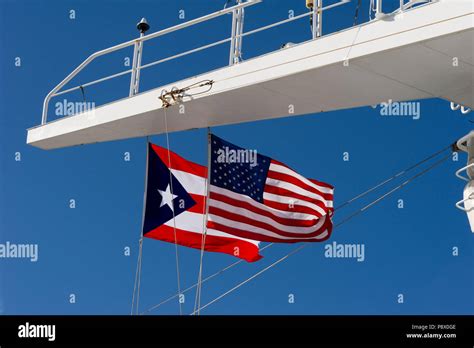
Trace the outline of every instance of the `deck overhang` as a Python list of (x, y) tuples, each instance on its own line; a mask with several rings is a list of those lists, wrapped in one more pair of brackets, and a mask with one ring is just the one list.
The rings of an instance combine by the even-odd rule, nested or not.
[(184, 100), (184, 114), (177, 105), (167, 108), (167, 125), (170, 132), (260, 120), (330, 111), (377, 104), (389, 101), (405, 101), (432, 98), (442, 98), (474, 109), (474, 14), (472, 1), (452, 0), (432, 3), (392, 16), (271, 53), (231, 66), (167, 85), (98, 107), (93, 111), (59, 119), (28, 130), (27, 143), (43, 150), (165, 133), (164, 110), (159, 98), (163, 89), (170, 90), (174, 86), (181, 88), (203, 80), (214, 80), (211, 91)]

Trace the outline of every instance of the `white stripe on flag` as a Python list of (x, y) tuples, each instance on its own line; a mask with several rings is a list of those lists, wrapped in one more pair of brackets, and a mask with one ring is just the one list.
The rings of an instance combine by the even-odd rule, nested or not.
[[(227, 189), (222, 188), (212, 185), (210, 187), (210, 191), (226, 196), (233, 199), (248, 203), (255, 207), (269, 212), (278, 217), (283, 218), (289, 218), (287, 211), (284, 211), (270, 207), (258, 202), (247, 196), (236, 193)], [(298, 220), (314, 220), (315, 216), (310, 214), (294, 212), (291, 217)]]
[[(176, 229), (184, 230), (188, 232), (196, 233), (202, 235), (203, 227), (203, 214), (196, 213), (185, 211), (175, 217)], [(223, 237), (243, 240), (258, 245), (258, 241), (251, 240), (236, 236), (223, 232), (215, 230), (207, 229), (207, 234), (219, 237)], [(174, 224), (172, 219), (167, 222), (164, 225), (174, 228)]]
[(181, 184), (188, 193), (193, 194), (204, 196), (206, 195), (206, 179), (196, 175), (174, 169), (170, 169), (172, 173)]
[[(329, 201), (320, 195), (312, 192), (308, 191), (301, 187), (288, 182), (276, 179), (268, 178), (267, 177), (266, 182), (267, 185), (285, 189), (300, 195), (310, 198), (311, 199), (305, 200), (309, 202), (312, 200), (317, 200), (322, 202), (327, 207), (332, 207), (332, 201)], [(302, 199), (297, 199), (300, 201)]]
[[(264, 192), (263, 196), (264, 200), (267, 200), (280, 203), (287, 205), (291, 204), (305, 206), (314, 210), (320, 214), (321, 215), (326, 215), (326, 213), (324, 209), (317, 205), (306, 201), (291, 197)], [(285, 210), (287, 215), (289, 210)], [(313, 216), (313, 220), (314, 218), (316, 216)]]
[[(268, 217), (251, 211), (244, 208), (237, 207), (233, 206), (221, 201), (210, 199), (209, 204), (210, 208), (212, 206), (238, 215), (247, 218), (257, 221), (261, 222), (266, 223), (284, 232), (293, 233), (311, 233), (317, 231), (325, 223), (325, 218), (318, 219), (318, 222), (313, 226), (307, 227), (303, 227), (284, 225), (279, 223), (272, 219)], [(291, 219), (291, 213), (288, 213), (288, 219)]]
[(322, 193), (333, 194), (333, 189), (315, 184), (303, 176), (292, 170), (286, 167), (272, 162), (270, 165), (269, 170), (270, 171), (278, 172), (292, 176), (298, 179), (308, 185), (322, 192)]
[(311, 240), (309, 239), (314, 239), (318, 240), (326, 237), (328, 233), (327, 230), (318, 235), (314, 237), (307, 238), (301, 237), (296, 238), (294, 237), (288, 237), (277, 234), (268, 230), (244, 223), (233, 220), (230, 220), (223, 217), (212, 214), (209, 214), (208, 220), (218, 223), (225, 226), (233, 228), (242, 230), (246, 232), (250, 232), (282, 240), (306, 239)]

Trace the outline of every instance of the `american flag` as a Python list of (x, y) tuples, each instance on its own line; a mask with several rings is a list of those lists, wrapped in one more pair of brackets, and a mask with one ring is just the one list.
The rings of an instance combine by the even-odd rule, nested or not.
[(209, 191), (207, 230), (212, 232), (218, 231), (241, 237), (259, 241), (288, 243), (305, 242), (319, 242), (328, 239), (332, 231), (333, 197), (333, 187), (329, 184), (306, 178), (280, 162), (263, 155), (258, 154), (253, 150), (244, 149), (230, 143), (214, 135), (211, 135), (211, 167)]

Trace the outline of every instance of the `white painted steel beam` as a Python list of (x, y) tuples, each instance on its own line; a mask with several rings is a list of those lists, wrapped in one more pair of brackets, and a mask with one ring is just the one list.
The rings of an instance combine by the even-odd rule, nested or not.
[(176, 106), (168, 107), (168, 129), (172, 132), (204, 127), (224, 125), (289, 116), (289, 104), (294, 105), (294, 116), (378, 104), (382, 102), (442, 98), (469, 107), (474, 107), (474, 23), (473, 0), (443, 0), (333, 34), (198, 76), (164, 86), (101, 106), (91, 112), (63, 118), (28, 130), (27, 143), (43, 149), (50, 149), (164, 133), (164, 114), (159, 97), (163, 89), (170, 90), (174, 86), (181, 88), (203, 80), (214, 80), (214, 85), (209, 92), (198, 95), (193, 99), (185, 98), (186, 114), (180, 114)]

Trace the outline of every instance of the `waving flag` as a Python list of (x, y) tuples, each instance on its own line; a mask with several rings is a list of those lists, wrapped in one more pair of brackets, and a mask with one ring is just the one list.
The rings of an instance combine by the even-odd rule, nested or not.
[[(149, 144), (147, 189), (145, 215), (143, 234), (146, 237), (194, 248), (201, 249), (203, 232), (205, 221), (206, 186), (207, 172), (206, 167), (193, 163), (166, 149), (153, 144)], [(225, 232), (216, 230), (207, 230), (204, 250), (229, 254), (252, 262), (260, 259), (259, 250), (259, 242), (241, 237), (230, 235)]]
[(332, 231), (333, 195), (333, 187), (325, 183), (305, 178), (284, 164), (268, 157), (258, 154), (253, 150), (243, 149), (213, 135), (211, 139), (211, 169), (208, 220), (207, 225), (208, 231), (226, 233), (236, 236), (260, 241), (290, 243), (301, 242), (319, 242), (328, 239)]

